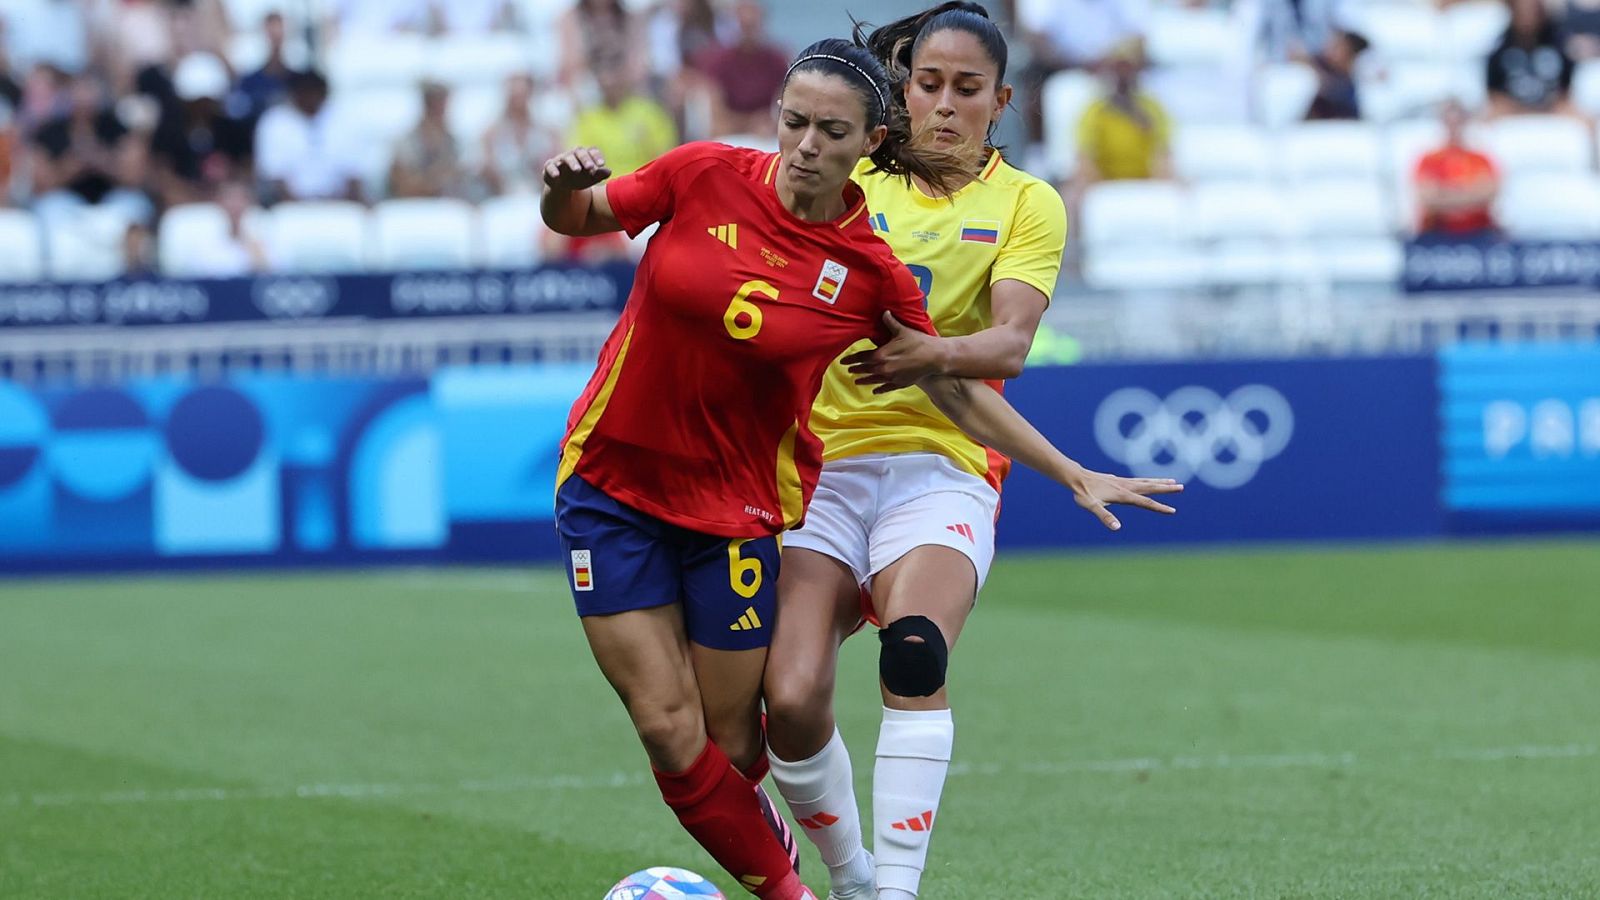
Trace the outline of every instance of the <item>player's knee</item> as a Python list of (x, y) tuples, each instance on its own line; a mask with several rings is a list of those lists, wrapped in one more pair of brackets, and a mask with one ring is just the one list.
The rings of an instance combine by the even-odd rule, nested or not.
[(764, 702), (768, 716), (769, 730), (803, 728), (808, 722), (821, 716), (827, 710), (831, 696), (831, 680), (824, 677), (821, 667), (805, 667), (795, 666), (782, 669), (769, 668), (764, 685)]
[(880, 677), (885, 688), (892, 694), (903, 697), (926, 697), (934, 695), (944, 686), (949, 656), (948, 644), (942, 632), (932, 620), (922, 616), (908, 616), (896, 620), (878, 633), (882, 647), (880, 653)]
[(655, 765), (667, 771), (680, 771), (692, 764), (694, 753), (704, 731), (703, 713), (697, 703), (686, 701), (669, 701), (663, 703), (641, 704), (639, 708), (630, 708), (630, 714), (642, 745)]

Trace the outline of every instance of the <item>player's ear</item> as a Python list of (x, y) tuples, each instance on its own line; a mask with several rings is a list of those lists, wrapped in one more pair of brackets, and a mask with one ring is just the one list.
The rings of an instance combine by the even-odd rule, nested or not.
[(1002, 84), (996, 91), (996, 101), (994, 114), (992, 117), (992, 123), (997, 124), (1006, 107), (1009, 106), (1013, 96), (1013, 87), (1009, 84)]
[(888, 135), (888, 126), (881, 124), (867, 132), (867, 140), (861, 155), (866, 158), (876, 152)]

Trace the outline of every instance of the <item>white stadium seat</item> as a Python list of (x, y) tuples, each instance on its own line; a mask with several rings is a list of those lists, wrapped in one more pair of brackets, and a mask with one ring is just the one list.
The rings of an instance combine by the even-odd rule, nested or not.
[(348, 89), (378, 87), (414, 87), (427, 71), (428, 42), (412, 34), (387, 34), (382, 36), (352, 35), (342, 38), (330, 49), (328, 72), (334, 97)]
[(1303, 182), (1326, 178), (1354, 177), (1375, 178), (1383, 171), (1382, 141), (1378, 130), (1369, 123), (1354, 121), (1319, 121), (1306, 123), (1289, 130), (1283, 135), (1280, 145), (1280, 158), (1284, 174), (1293, 181)]
[(1379, 58), (1388, 61), (1432, 61), (1438, 58), (1443, 46), (1444, 31), (1440, 17), (1431, 6), (1422, 4), (1385, 4), (1365, 4), (1355, 15), (1355, 27), (1371, 42), (1371, 48)]
[(1059, 181), (1075, 173), (1077, 157), (1077, 130), (1083, 113), (1100, 93), (1099, 82), (1091, 75), (1082, 71), (1070, 70), (1054, 74), (1044, 83), (1042, 96), (1044, 136), (1050, 175)]
[(1408, 62), (1374, 68), (1359, 79), (1358, 92), (1363, 117), (1371, 121), (1386, 122), (1400, 119), (1435, 116), (1438, 105), (1447, 100), (1456, 100), (1471, 110), (1481, 109), (1486, 101), (1488, 92), (1482, 63)]
[(40, 280), (44, 274), (44, 250), (39, 224), (30, 212), (12, 209), (0, 209), (0, 247), (6, 248), (0, 255), (0, 282), (23, 282)]
[(1256, 74), (1253, 86), (1254, 110), (1257, 120), (1266, 127), (1272, 129), (1280, 128), (1303, 120), (1319, 88), (1319, 79), (1314, 69), (1304, 63), (1283, 63), (1265, 66)]
[(1198, 9), (1172, 5), (1151, 7), (1146, 25), (1145, 47), (1148, 59), (1155, 67), (1221, 67), (1241, 48), (1238, 32), (1226, 11), (1218, 9)]
[(1300, 277), (1347, 283), (1395, 283), (1403, 267), (1403, 250), (1393, 233), (1395, 221), (1380, 183), (1373, 179), (1323, 179), (1291, 190), (1288, 201), (1295, 219), (1291, 226), (1301, 240), (1300, 251), (1292, 255)]
[(1451, 4), (1442, 11), (1440, 25), (1443, 42), (1441, 49), (1449, 58), (1479, 64), (1493, 51), (1510, 22), (1510, 12), (1507, 4), (1498, 0), (1467, 0)]
[(496, 86), (512, 73), (527, 70), (529, 66), (528, 46), (519, 36), (501, 34), (465, 37), (442, 37), (427, 44), (424, 71), (428, 77), (454, 87), (483, 86)]
[[(237, 31), (230, 40), (227, 47), (227, 60), (234, 71), (242, 75), (258, 70), (268, 59), (269, 47), (265, 34), (258, 30)], [(291, 32), (285, 41), (284, 52), (286, 62), (293, 68), (304, 68), (312, 62), (310, 50), (303, 37)], [(259, 21), (248, 23), (253, 28)]]
[(1091, 288), (1136, 291), (1192, 288), (1199, 283), (1205, 264), (1188, 232), (1185, 191), (1175, 183), (1155, 181), (1104, 182), (1091, 187), (1085, 195), (1081, 217), (1085, 247), (1084, 278)]
[(1513, 237), (1524, 239), (1592, 240), (1600, 237), (1600, 180), (1588, 173), (1530, 175), (1506, 180), (1498, 204), (1498, 217), (1501, 224)]
[(1286, 200), (1278, 190), (1266, 184), (1215, 182), (1196, 186), (1191, 194), (1191, 215), (1196, 234), (1201, 241), (1208, 260), (1207, 280), (1214, 284), (1227, 286), (1271, 284), (1283, 280), (1291, 270), (1286, 252), (1291, 220)]
[(1589, 171), (1592, 167), (1593, 145), (1590, 130), (1574, 118), (1552, 115), (1523, 115), (1502, 118), (1489, 125), (1484, 133), (1485, 149), (1508, 177), (1527, 174)]
[(419, 121), (422, 104), (419, 90), (414, 85), (406, 87), (366, 88), (335, 91), (329, 101), (334, 133), (333, 139), (339, 147), (347, 148), (359, 171), (361, 178), (371, 192), (382, 195), (395, 142)]
[(272, 209), (268, 231), (269, 251), (277, 266), (288, 272), (349, 272), (363, 270), (369, 262), (367, 210), (358, 203), (346, 201), (283, 202)]
[(482, 262), (487, 266), (497, 268), (516, 268), (537, 265), (542, 257), (541, 240), (545, 232), (537, 197), (530, 195), (513, 195), (488, 199), (478, 209)]
[(1571, 101), (1590, 117), (1600, 117), (1600, 58), (1579, 63), (1576, 68), (1570, 92)]
[(1413, 175), (1417, 165), (1425, 155), (1441, 147), (1445, 139), (1444, 127), (1436, 120), (1414, 120), (1391, 124), (1386, 130), (1384, 139), (1386, 176), (1393, 196), (1397, 199), (1396, 220), (1400, 227), (1410, 227), (1416, 221), (1416, 203), (1413, 184)]
[(1174, 168), (1178, 177), (1195, 182), (1226, 180), (1232, 181), (1268, 178), (1274, 169), (1271, 145), (1264, 134), (1255, 128), (1247, 125), (1195, 125), (1176, 128), (1173, 135), (1172, 155)]
[(212, 203), (188, 203), (169, 208), (162, 217), (158, 237), (158, 264), (162, 273), (170, 277), (198, 277), (206, 274), (208, 269), (200, 253), (228, 231), (227, 215), (219, 205)]
[(68, 214), (53, 218), (45, 228), (47, 273), (52, 280), (71, 281), (102, 281), (116, 278), (125, 272), (125, 242), (129, 221), (125, 214), (113, 209), (87, 206)]
[(463, 201), (452, 199), (397, 199), (380, 202), (372, 209), (374, 262), (381, 268), (391, 270), (430, 270), (467, 268), (476, 262), (475, 218), (472, 207)]

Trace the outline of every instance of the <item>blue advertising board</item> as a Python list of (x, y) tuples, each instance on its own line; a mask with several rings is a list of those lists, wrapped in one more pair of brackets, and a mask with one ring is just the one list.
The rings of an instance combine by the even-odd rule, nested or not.
[(1114, 546), (1142, 543), (1418, 537), (1440, 533), (1435, 370), (1431, 357), (1379, 359), (1119, 365), (1031, 368), (1007, 387), (1007, 395), (1063, 452), (1100, 471), (1180, 479), (1188, 487), (1172, 503), (1181, 511), (1171, 518), (1132, 509), (1119, 513), (1124, 529), (1113, 534), (1075, 505), (1067, 492), (1035, 473), (1018, 467), (1006, 484), (1000, 522), (1001, 547)]
[(1421, 292), (1553, 288), (1600, 288), (1600, 241), (1460, 241), (1429, 237), (1410, 241), (1406, 246), (1403, 286), (1407, 292)]
[(621, 310), (631, 289), (634, 267), (626, 262), (597, 265), (557, 264), (528, 269), (303, 275), (276, 275), (219, 279), (129, 279), (100, 283), (0, 284), (0, 328), (113, 326), (118, 327), (208, 323), (315, 320), (335, 318), (389, 319)]
[(1440, 352), (1441, 436), (1445, 450), (1443, 500), (1454, 530), (1600, 525), (1600, 344), (1497, 344), (1473, 343), (1454, 346)]

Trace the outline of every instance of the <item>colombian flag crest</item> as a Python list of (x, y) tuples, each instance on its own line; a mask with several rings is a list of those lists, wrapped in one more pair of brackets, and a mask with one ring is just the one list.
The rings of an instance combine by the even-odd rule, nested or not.
[(831, 305), (835, 303), (848, 274), (848, 268), (830, 259), (825, 261), (813, 292), (813, 296)]
[(963, 221), (960, 236), (960, 241), (993, 244), (997, 244), (1000, 227), (1001, 223), (997, 220), (988, 220), (968, 219)]

